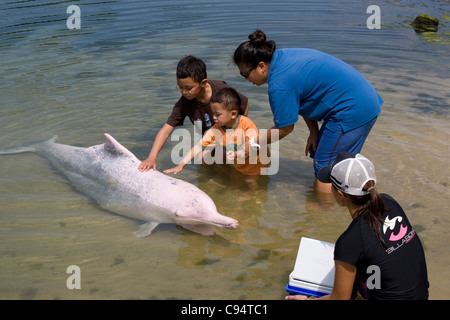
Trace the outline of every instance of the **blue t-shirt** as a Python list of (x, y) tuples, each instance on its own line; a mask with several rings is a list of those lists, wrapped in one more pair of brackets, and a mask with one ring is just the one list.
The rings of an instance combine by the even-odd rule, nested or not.
[(299, 114), (306, 118), (318, 121), (325, 121), (328, 128), (334, 131), (339, 124), (344, 132), (360, 127), (374, 118), (380, 113), (383, 101), (370, 83), (356, 70), (346, 63), (328, 54), (312, 49), (283, 49), (275, 51), (270, 66), (267, 81), (269, 88), (269, 100), (273, 115), (275, 126), (279, 128), (291, 125), (297, 122)]

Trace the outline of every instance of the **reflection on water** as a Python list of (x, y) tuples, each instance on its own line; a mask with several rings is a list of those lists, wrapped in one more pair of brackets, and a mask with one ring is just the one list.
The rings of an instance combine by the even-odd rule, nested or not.
[[(449, 263), (448, 214), (449, 104), (449, 46), (426, 41), (407, 25), (412, 18), (424, 12), (442, 19), (437, 37), (448, 41), (448, 20), (444, 1), (380, 1), (383, 29), (370, 31), (365, 27), (367, 3), (359, 1), (220, 1), (154, 1), (78, 1), (81, 11), (81, 30), (66, 29), (68, 1), (9, 1), (0, 5), (0, 148), (8, 148), (58, 135), (61, 143), (86, 147), (102, 143), (104, 131), (110, 133), (142, 160), (147, 156), (153, 140), (180, 94), (175, 87), (175, 70), (178, 60), (191, 53), (207, 62), (209, 79), (223, 79), (250, 97), (250, 118), (263, 130), (272, 126), (272, 116), (268, 104), (266, 87), (256, 87), (243, 80), (230, 60), (233, 50), (258, 26), (281, 47), (310, 47), (330, 53), (352, 64), (372, 82), (385, 101), (382, 112), (362, 152), (376, 164), (380, 191), (391, 194), (401, 203), (422, 240), (426, 250), (432, 299), (442, 299), (449, 296), (447, 269)], [(0, 299), (111, 299), (124, 298), (157, 299), (183, 298), (198, 299), (281, 299), (294, 263), (301, 236), (334, 242), (351, 221), (348, 212), (315, 193), (311, 159), (303, 155), (308, 129), (299, 121), (294, 132), (280, 142), (280, 170), (276, 175), (265, 177), (255, 197), (247, 201), (236, 201), (246, 188), (232, 183), (228, 175), (219, 176), (214, 169), (190, 165), (178, 177), (197, 185), (212, 197), (220, 212), (240, 220), (239, 230), (219, 230), (215, 236), (203, 237), (174, 225), (160, 225), (149, 238), (137, 239), (133, 234), (140, 222), (124, 218), (102, 210), (89, 199), (75, 191), (46, 161), (33, 154), (1, 156), (0, 169)], [(68, 290), (66, 268), (74, 263), (82, 268), (81, 290)], [(157, 162), (160, 170), (172, 167), (171, 151), (178, 141), (168, 141)]]

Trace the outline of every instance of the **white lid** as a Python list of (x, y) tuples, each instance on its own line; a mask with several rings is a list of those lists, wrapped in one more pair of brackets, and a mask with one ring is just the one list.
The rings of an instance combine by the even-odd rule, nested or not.
[(293, 272), (291, 273), (291, 277), (295, 280), (316, 284), (332, 288), (334, 283), (334, 277), (335, 273), (334, 266), (334, 244), (304, 237), (302, 236)]

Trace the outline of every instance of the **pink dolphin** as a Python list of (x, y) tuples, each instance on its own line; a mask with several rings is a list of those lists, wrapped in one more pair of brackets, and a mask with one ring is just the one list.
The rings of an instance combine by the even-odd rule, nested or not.
[(238, 228), (238, 220), (219, 214), (211, 197), (194, 185), (182, 180), (174, 178), (154, 170), (143, 173), (137, 169), (140, 162), (135, 155), (120, 144), (110, 135), (105, 133), (106, 143), (85, 148), (55, 143), (56, 137), (44, 142), (25, 147), (0, 151), (0, 154), (7, 154), (27, 152), (33, 152), (47, 159), (52, 165), (65, 174), (72, 184), (83, 193), (94, 199), (103, 208), (121, 215), (141, 220), (145, 222), (135, 234), (139, 237), (148, 236), (159, 223), (176, 223), (186, 228), (209, 236), (215, 232), (213, 226), (231, 229)]

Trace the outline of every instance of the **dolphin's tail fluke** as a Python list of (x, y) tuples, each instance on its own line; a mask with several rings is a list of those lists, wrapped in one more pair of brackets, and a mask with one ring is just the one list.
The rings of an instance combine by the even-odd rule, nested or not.
[(31, 152), (35, 152), (36, 150), (36, 146), (45, 143), (53, 143), (56, 141), (57, 137), (56, 135), (51, 138), (47, 140), (30, 144), (24, 146), (7, 149), (0, 149), (0, 155), (16, 154), (20, 153)]

